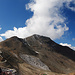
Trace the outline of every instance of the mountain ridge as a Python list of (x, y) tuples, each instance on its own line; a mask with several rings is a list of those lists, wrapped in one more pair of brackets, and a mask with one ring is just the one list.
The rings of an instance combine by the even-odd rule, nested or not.
[[(15, 36), (8, 39), (4, 41), (0, 42), (0, 49), (2, 52), (3, 60), (7, 60), (6, 64), (5, 62), (5, 67), (7, 67), (9, 65), (10, 68), (14, 68), (18, 71), (16, 72), (21, 72), (21, 69), (23, 70), (21, 66), (20, 65), (21, 63), (21, 65), (26, 63), (27, 64), (31, 65), (32, 67), (39, 68), (37, 69), (41, 69), (36, 66), (37, 65), (42, 67), (44, 66), (41, 66), (43, 62), (44, 64), (44, 65), (48, 66), (48, 67), (51, 71), (52, 72), (56, 73), (60, 73), (64, 74), (74, 72), (75, 70), (75, 51), (74, 51), (68, 47), (64, 46), (62, 46), (56, 43), (48, 37), (43, 36), (35, 34), (33, 35), (23, 39), (21, 38), (19, 38)], [(34, 62), (35, 65), (32, 65), (33, 63), (31, 62)], [(19, 65), (21, 68), (20, 70)], [(22, 55), (24, 56), (19, 56)], [(32, 64), (28, 64), (31, 63), (32, 63)], [(21, 75), (23, 75), (22, 73)]]

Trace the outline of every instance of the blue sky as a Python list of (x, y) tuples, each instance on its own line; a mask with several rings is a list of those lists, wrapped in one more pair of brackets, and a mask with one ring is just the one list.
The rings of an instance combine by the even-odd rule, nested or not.
[(25, 25), (25, 23), (26, 19), (30, 18), (32, 15), (30, 11), (26, 11), (25, 6), (25, 4), (29, 2), (29, 0), (0, 0), (0, 24), (2, 28), (2, 31), (1, 29), (0, 33), (4, 33), (6, 30), (10, 30), (11, 29), (12, 30), (14, 26), (18, 28), (19, 27), (24, 27)]
[[(0, 38), (2, 38), (1, 41), (2, 39), (5, 40), (7, 38), (9, 38), (13, 36), (23, 37), (21, 38), (27, 37), (33, 34), (38, 34), (42, 35), (47, 36), (54, 40), (55, 42), (64, 44), (66, 43), (68, 44), (66, 45), (71, 44), (72, 47), (75, 47), (75, 1), (73, 0), (63, 0), (65, 1), (58, 0), (54, 0), (53, 2), (50, 0), (35, 0), (35, 3), (34, 0), (0, 0), (0, 29), (1, 27), (0, 34), (1, 34)], [(59, 3), (59, 7), (58, 5)]]
[(63, 12), (64, 11), (63, 13), (67, 19), (67, 25), (69, 28), (70, 29), (66, 32), (65, 33), (62, 38), (61, 36), (61, 39), (54, 40), (59, 43), (60, 43), (60, 42), (72, 44), (72, 46), (75, 46), (75, 41), (71, 39), (74, 38), (75, 38), (75, 12), (70, 10), (71, 9), (64, 8)]

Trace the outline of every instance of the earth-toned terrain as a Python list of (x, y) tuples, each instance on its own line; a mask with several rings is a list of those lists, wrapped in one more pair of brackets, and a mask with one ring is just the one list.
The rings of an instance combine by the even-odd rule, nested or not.
[(5, 41), (0, 42), (0, 69), (1, 67), (2, 71), (7, 71), (8, 69), (8, 71), (12, 70), (12, 74), (15, 75), (75, 75), (75, 51), (66, 46), (62, 46), (56, 43), (49, 38), (44, 36), (36, 35), (36, 34), (29, 37), (22, 39), (23, 38), (19, 38), (15, 36), (5, 40)]

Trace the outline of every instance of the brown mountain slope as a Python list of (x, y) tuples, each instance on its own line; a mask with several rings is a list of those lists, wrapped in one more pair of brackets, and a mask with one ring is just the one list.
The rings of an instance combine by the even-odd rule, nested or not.
[(47, 63), (47, 65), (50, 69), (51, 70), (55, 72), (63, 73), (67, 73), (73, 70), (75, 70), (75, 51), (74, 51), (71, 49), (65, 46), (66, 47), (59, 45), (50, 39), (50, 38), (38, 35), (34, 35), (25, 39), (30, 46), (33, 50), (38, 52), (38, 56), (46, 65)]
[[(2, 42), (0, 42), (0, 51), (2, 51), (2, 54), (1, 54), (3, 58), (2, 62), (1, 60), (0, 63), (1, 61), (0, 66), (0, 67), (13, 68), (14, 68), (18, 71), (19, 70), (18, 67), (19, 67), (18, 64), (20, 63), (24, 63), (24, 61), (20, 58), (19, 54), (23, 54), (34, 55), (35, 57), (36, 53), (26, 44), (26, 46), (23, 41), (24, 40), (17, 37), (13, 37), (11, 38), (10, 38)], [(3, 63), (4, 60), (8, 61)]]
[(49, 38), (44, 36), (36, 35), (37, 34), (34, 35), (25, 39), (27, 39), (27, 41), (34, 50), (35, 47), (35, 50), (39, 50), (43, 49), (44, 50), (56, 52), (65, 56), (75, 61), (75, 51), (66, 46), (62, 46), (56, 43)]
[(13, 52), (17, 54), (18, 55), (20, 53), (32, 54), (35, 55), (36, 53), (26, 44), (27, 43), (22, 40), (24, 39), (21, 39), (15, 36), (16, 37), (13, 37), (4, 41), (0, 43), (0, 47), (11, 52)]
[[(74, 51), (71, 49), (70, 48), (61, 46), (56, 43), (50, 39), (50, 38), (38, 35), (34, 35), (27, 38), (23, 39), (17, 37), (13, 37), (6, 40), (0, 43), (0, 49), (2, 52), (3, 60), (7, 60), (7, 62), (2, 66), (6, 67), (15, 68), (19, 73), (20, 71), (20, 75), (24, 75), (24, 73), (29, 72), (25, 75), (32, 75), (34, 74), (31, 74), (34, 72), (35, 74), (34, 75), (37, 75), (36, 73), (39, 73), (43, 71), (44, 72), (48, 72), (46, 73), (50, 72), (48, 71), (49, 72), (41, 70), (44, 69), (48, 70), (48, 67), (50, 71), (58, 73), (68, 73), (75, 72), (75, 51)], [(52, 74), (47, 74), (47, 75), (51, 75)], [(28, 70), (28, 71), (25, 70), (29, 69)], [(53, 72), (52, 75), (54, 74)]]

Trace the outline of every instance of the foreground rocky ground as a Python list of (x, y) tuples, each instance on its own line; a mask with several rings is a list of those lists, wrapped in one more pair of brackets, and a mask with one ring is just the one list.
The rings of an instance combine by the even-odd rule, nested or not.
[(56, 73), (44, 70), (43, 70), (33, 67), (30, 65), (23, 63), (25, 64), (19, 64), (20, 70), (21, 68), (20, 73), (23, 75), (75, 75), (75, 72), (70, 73), (66, 74)]

